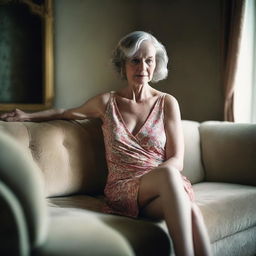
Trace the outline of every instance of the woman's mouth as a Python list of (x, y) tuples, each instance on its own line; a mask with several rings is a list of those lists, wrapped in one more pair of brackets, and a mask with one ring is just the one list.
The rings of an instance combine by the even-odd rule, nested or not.
[(147, 75), (134, 75), (137, 77), (147, 77)]

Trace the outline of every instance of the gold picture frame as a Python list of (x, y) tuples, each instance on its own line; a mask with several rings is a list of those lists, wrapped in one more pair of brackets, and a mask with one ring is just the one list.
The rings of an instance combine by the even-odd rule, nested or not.
[(52, 0), (0, 0), (0, 28), (2, 36), (0, 34), (0, 112), (10, 111), (16, 108), (28, 111), (36, 111), (51, 108), (53, 104), (54, 92), (54, 85), (53, 87), (54, 75), (53, 42), (53, 13)]

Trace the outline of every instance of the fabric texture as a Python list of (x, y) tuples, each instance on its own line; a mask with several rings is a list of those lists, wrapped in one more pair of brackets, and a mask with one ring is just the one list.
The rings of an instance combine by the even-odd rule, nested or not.
[[(38, 246), (42, 244), (47, 234), (47, 215), (44, 198), (44, 189), (43, 178), (39, 169), (26, 153), (24, 153), (23, 148), (10, 136), (5, 133), (0, 133), (0, 178), (1, 188), (6, 187), (5, 191), (9, 191), (8, 197), (14, 196), (12, 203), (15, 204), (17, 209), (19, 208), (24, 217), (25, 222), (28, 223), (28, 233), (30, 242), (32, 246)], [(20, 213), (16, 213), (20, 215), (19, 219), (23, 218)], [(18, 230), (17, 232), (22, 232), (22, 230)]]
[(205, 173), (201, 157), (201, 145), (200, 141), (199, 124), (198, 122), (192, 121), (183, 120), (182, 123), (184, 138), (185, 145), (184, 160), (184, 165), (183, 169), (182, 174), (186, 176), (190, 181), (193, 184), (200, 182), (203, 182), (205, 177)]
[[(14, 123), (0, 121), (0, 148), (1, 154), (0, 181), (8, 187), (26, 209), (28, 218), (27, 223), (41, 229), (38, 220), (46, 220), (49, 224), (49, 229), (45, 243), (36, 248), (39, 243), (29, 243), (34, 255), (109, 255), (113, 256), (126, 255), (146, 256), (154, 255), (169, 256), (173, 254), (166, 224), (162, 222), (139, 220), (111, 214), (100, 214), (101, 208), (105, 203), (104, 197), (99, 197), (105, 186), (107, 170), (105, 163), (105, 153), (101, 125), (101, 121), (95, 119), (72, 122), (60, 120), (38, 123), (23, 122)], [(198, 184), (193, 185), (196, 201), (202, 212), (212, 242), (213, 256), (254, 256), (256, 252), (256, 214), (255, 209), (256, 201), (255, 180), (256, 125), (252, 124), (237, 124), (222, 122), (206, 122), (202, 124), (190, 121), (182, 121), (185, 135), (185, 158), (184, 175)], [(40, 179), (36, 173), (42, 174), (48, 199), (50, 214), (46, 214), (44, 195), (39, 195), (37, 190), (43, 190)], [(14, 238), (21, 235), (9, 226), (9, 230), (2, 233), (7, 237)], [(4, 135), (6, 133), (13, 138), (22, 146), (19, 150), (12, 147), (13, 143)], [(7, 255), (1, 251), (7, 246), (1, 242), (0, 247), (0, 255)], [(250, 184), (255, 186), (247, 186), (223, 182)], [(7, 213), (7, 219), (11, 219), (11, 214)], [(68, 155), (68, 161), (61, 160)], [(1, 231), (5, 229), (5, 225), (1, 225)], [(30, 233), (30, 226), (26, 229)], [(6, 220), (2, 218), (2, 224)]]
[[(109, 101), (104, 118), (102, 127), (104, 136), (106, 152), (106, 158), (109, 171), (106, 186), (104, 191), (107, 199), (108, 207), (104, 207), (103, 212), (118, 214), (133, 217), (137, 217), (139, 212), (137, 200), (140, 178), (162, 163), (166, 160), (165, 152), (166, 138), (164, 123), (164, 93), (159, 96), (150, 113), (139, 131), (134, 135), (129, 131), (122, 117), (117, 105), (115, 93), (112, 92)], [(193, 200), (193, 191), (190, 183), (183, 175), (184, 187), (190, 198)]]
[(193, 185), (193, 188), (196, 196), (196, 202), (201, 210), (208, 230), (210, 235), (211, 242), (214, 243), (235, 234), (242, 233), (246, 230), (252, 227), (256, 227), (256, 191), (255, 186), (250, 186), (244, 185), (213, 182), (204, 182)]
[(39, 248), (33, 255), (42, 256), (50, 255), (63, 256), (68, 256), (72, 255), (77, 256), (83, 256), (87, 255), (92, 256), (97, 256), (101, 255), (108, 256), (134, 256), (133, 249), (127, 239), (111, 226), (104, 223), (103, 214), (97, 214), (97, 213), (85, 210), (66, 208), (50, 207), (49, 210), (50, 222), (48, 236), (43, 247)]
[(22, 146), (22, 150), (28, 159), (39, 167), (39, 173), (43, 174), (45, 195), (46, 197), (63, 196), (71, 195), (77, 193), (102, 194), (105, 186), (107, 174), (107, 168), (105, 160), (105, 155), (103, 138), (100, 120), (96, 120), (73, 121), (57, 120), (46, 122), (4, 122), (0, 121), (0, 133), (4, 133), (8, 134), (12, 137)]
[(242, 27), (244, 20), (245, 0), (234, 0), (232, 1), (224, 1), (224, 9), (223, 13), (224, 27), (223, 39), (222, 42), (224, 42), (223, 49), (224, 55), (223, 53), (224, 58), (223, 61), (224, 65), (223, 69), (224, 73), (224, 93), (225, 97), (224, 106), (224, 119), (227, 121), (234, 121), (234, 104), (235, 78), (238, 68), (238, 60), (239, 52), (241, 51)]
[(249, 185), (256, 185), (256, 167), (255, 163), (256, 155), (256, 124), (234, 124), (230, 122), (225, 122), (209, 121), (202, 124), (199, 129), (200, 133), (202, 150), (202, 159), (206, 173), (206, 181), (223, 182), (235, 183)]

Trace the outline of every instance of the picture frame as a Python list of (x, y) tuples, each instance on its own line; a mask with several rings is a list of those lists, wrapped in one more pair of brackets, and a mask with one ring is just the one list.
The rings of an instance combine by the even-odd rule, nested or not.
[(27, 111), (37, 111), (52, 108), (54, 97), (54, 87), (53, 83), (54, 79), (53, 39), (53, 4), (52, 0), (0, 0), (0, 92), (0, 112), (4, 112), (13, 110), (17, 108)]

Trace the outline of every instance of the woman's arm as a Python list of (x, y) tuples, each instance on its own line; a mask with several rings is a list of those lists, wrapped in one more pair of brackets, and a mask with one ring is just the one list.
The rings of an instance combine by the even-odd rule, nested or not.
[(71, 120), (78, 119), (80, 120), (88, 118), (102, 118), (105, 112), (105, 110), (110, 94), (106, 93), (94, 97), (90, 99), (82, 105), (78, 107), (65, 110), (66, 109), (53, 109), (42, 111), (31, 113), (29, 113), (16, 109), (14, 111), (0, 115), (0, 119), (8, 122), (15, 121), (46, 121), (60, 119)]
[(172, 166), (179, 170), (180, 171), (182, 171), (183, 167), (184, 149), (184, 142), (183, 131), (180, 112), (179, 105), (176, 99), (172, 96), (167, 94), (165, 98), (164, 113), (165, 126), (165, 130), (167, 138), (166, 147), (166, 158), (167, 160), (160, 166)]

